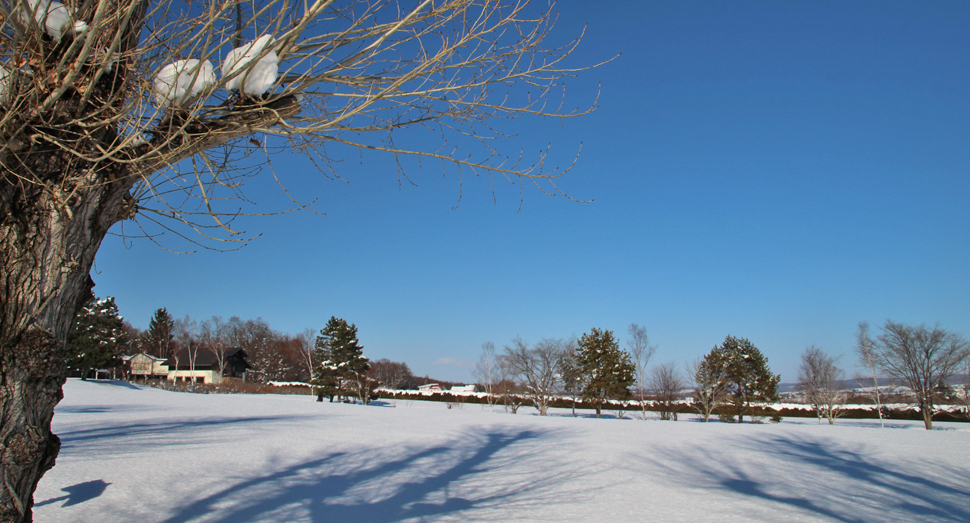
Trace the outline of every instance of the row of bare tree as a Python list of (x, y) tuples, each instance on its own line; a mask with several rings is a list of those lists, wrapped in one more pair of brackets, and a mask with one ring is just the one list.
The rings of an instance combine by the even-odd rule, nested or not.
[(233, 350), (241, 348), (246, 352), (248, 361), (252, 367), (246, 377), (256, 382), (281, 381), (309, 381), (313, 363), (310, 357), (315, 339), (315, 331), (309, 328), (296, 336), (273, 330), (263, 318), (244, 320), (235, 315), (227, 320), (217, 315), (200, 322), (187, 315), (183, 318), (173, 320), (164, 309), (158, 309), (147, 331), (142, 331), (126, 322), (125, 327), (129, 341), (126, 352), (132, 354), (143, 352), (162, 358), (171, 358), (178, 366), (184, 358), (192, 368), (199, 354), (206, 353), (211, 354), (220, 370), (224, 370), (227, 356)]

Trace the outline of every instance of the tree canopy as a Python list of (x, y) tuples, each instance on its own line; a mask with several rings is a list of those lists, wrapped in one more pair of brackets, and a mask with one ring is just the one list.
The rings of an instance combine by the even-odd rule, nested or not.
[(634, 383), (635, 365), (631, 362), (629, 354), (620, 349), (612, 331), (594, 328), (588, 333), (583, 335), (578, 342), (579, 349), (577, 355), (579, 366), (582, 370), (584, 387), (582, 393), (582, 399), (595, 405), (596, 415), (600, 418), (602, 407), (610, 400), (626, 401), (632, 397), (630, 388)]

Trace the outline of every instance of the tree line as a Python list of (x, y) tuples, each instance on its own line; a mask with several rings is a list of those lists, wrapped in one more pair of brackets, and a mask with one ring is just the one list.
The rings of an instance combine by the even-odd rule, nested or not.
[[(764, 406), (779, 401), (780, 375), (771, 373), (766, 356), (747, 339), (730, 336), (702, 356), (688, 363), (682, 372), (673, 362), (648, 366), (657, 345), (651, 345), (645, 328), (635, 323), (629, 326), (628, 350), (621, 350), (612, 331), (593, 329), (578, 340), (544, 339), (531, 346), (516, 337), (497, 354), (493, 342), (485, 342), (474, 372), (479, 388), (486, 393), (490, 407), (497, 402), (514, 413), (525, 399), (544, 416), (555, 399), (572, 398), (574, 416), (577, 399), (594, 408), (598, 418), (607, 403), (638, 401), (644, 420), (649, 405), (664, 420), (676, 420), (683, 399), (707, 421), (716, 415), (722, 420), (742, 422), (745, 416), (764, 416)], [(860, 364), (871, 372), (872, 392), (881, 421), (883, 408), (878, 379), (880, 375), (909, 388), (914, 404), (929, 431), (940, 401), (963, 401), (970, 420), (970, 343), (961, 335), (938, 326), (911, 326), (889, 320), (880, 328), (881, 334), (872, 336), (867, 322), (860, 323), (855, 350)], [(830, 425), (844, 413), (848, 392), (844, 388), (845, 375), (836, 358), (812, 344), (802, 352), (797, 387), (820, 421), (827, 419)], [(948, 382), (963, 370), (965, 383), (962, 397)]]
[[(657, 347), (651, 344), (645, 326), (630, 324), (626, 351), (621, 348), (613, 331), (594, 328), (578, 339), (543, 339), (531, 346), (518, 336), (497, 353), (493, 342), (485, 342), (473, 375), (490, 408), (499, 403), (514, 413), (526, 401), (545, 416), (552, 402), (572, 397), (574, 413), (577, 400), (594, 409), (598, 418), (610, 402), (638, 402), (645, 420), (648, 406), (664, 420), (676, 420), (685, 397), (706, 422), (715, 416), (740, 422), (747, 416), (763, 415), (763, 405), (778, 401), (779, 376), (771, 373), (766, 356), (747, 339), (730, 336), (681, 370), (672, 362), (649, 366)], [(373, 362), (364, 356), (355, 325), (333, 316), (319, 333), (309, 328), (296, 335), (274, 331), (264, 319), (243, 320), (236, 316), (224, 320), (218, 316), (198, 321), (187, 316), (176, 320), (164, 307), (156, 310), (145, 332), (122, 320), (113, 298), (97, 299), (92, 295), (78, 314), (68, 337), (69, 365), (85, 376), (92, 370), (120, 366), (120, 356), (143, 352), (163, 359), (188, 357), (205, 350), (213, 355), (221, 371), (228, 351), (239, 347), (246, 351), (251, 368), (246, 378), (256, 382), (299, 382), (311, 384), (317, 398), (371, 400), (376, 389), (412, 389), (434, 380), (414, 376), (406, 363), (381, 359)], [(855, 351), (860, 365), (869, 371), (873, 386), (870, 390), (882, 422), (883, 410), (879, 376), (910, 388), (918, 412), (929, 430), (940, 401), (962, 400), (970, 413), (970, 344), (959, 334), (938, 326), (911, 326), (888, 320), (874, 336), (866, 322), (859, 323)], [(802, 352), (797, 387), (818, 418), (831, 424), (844, 413), (848, 394), (844, 386), (846, 376), (837, 358), (812, 344)], [(949, 379), (963, 370), (967, 380), (962, 397), (949, 386)]]

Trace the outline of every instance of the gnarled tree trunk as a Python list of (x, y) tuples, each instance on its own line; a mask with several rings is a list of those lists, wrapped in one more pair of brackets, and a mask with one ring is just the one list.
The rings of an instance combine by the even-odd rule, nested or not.
[(60, 446), (59, 440), (51, 431), (51, 421), (55, 406), (62, 397), (61, 388), (65, 379), (65, 340), (75, 313), (89, 295), (92, 284), (89, 273), (101, 242), (111, 225), (120, 217), (132, 180), (124, 180), (92, 186), (71, 195), (44, 189), (22, 192), (17, 203), (10, 202), (12, 190), (5, 191), (5, 212), (0, 219), (0, 381), (0, 523), (31, 521), (32, 495), (41, 476), (53, 466)]

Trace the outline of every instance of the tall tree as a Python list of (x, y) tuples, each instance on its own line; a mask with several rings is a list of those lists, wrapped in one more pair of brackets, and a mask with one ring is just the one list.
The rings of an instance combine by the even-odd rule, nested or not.
[(163, 359), (168, 359), (171, 355), (175, 340), (175, 323), (173, 318), (164, 307), (156, 310), (149, 323), (148, 329), (145, 333), (145, 339), (144, 346), (150, 350), (153, 355)]
[(99, 300), (93, 296), (77, 315), (68, 336), (67, 345), (68, 355), (68, 366), (79, 370), (85, 380), (91, 370), (112, 368), (121, 364), (120, 355), (127, 342), (127, 335), (124, 328), (124, 323), (119, 313), (113, 297)]
[(737, 417), (738, 424), (743, 422), (744, 412), (751, 412), (751, 403), (766, 402), (772, 402), (777, 400), (777, 392), (780, 376), (771, 374), (766, 357), (748, 340), (744, 338), (738, 338), (728, 335), (720, 347), (720, 352), (726, 360), (725, 374), (728, 385), (727, 391), (731, 398)]
[(493, 342), (489, 341), (482, 344), (482, 352), (473, 372), (478, 385), (485, 394), (490, 413), (495, 402), (494, 389), (497, 375), (495, 347)]
[[(332, 317), (317, 338), (318, 358), (319, 362), (315, 379), (318, 389), (317, 394), (319, 401), (325, 395), (333, 396), (356, 395), (365, 405), (369, 400), (369, 384), (367, 378), (369, 363), (367, 358), (362, 355), (363, 349), (357, 338), (357, 327), (340, 318)], [(346, 390), (348, 384), (351, 390)]]
[(638, 325), (637, 323), (633, 323), (629, 326), (630, 344), (630, 354), (635, 365), (638, 400), (641, 406), (641, 418), (646, 421), (646, 402), (644, 398), (644, 392), (647, 379), (646, 369), (652, 356), (656, 350), (657, 346), (650, 344), (646, 327)]
[(846, 399), (846, 394), (843, 388), (844, 373), (836, 364), (837, 358), (830, 356), (822, 350), (812, 345), (803, 352), (799, 371), (799, 388), (804, 393), (807, 400), (816, 412), (820, 424), (824, 416), (830, 424), (834, 424), (835, 418), (839, 416)]
[(862, 363), (869, 369), (872, 379), (874, 395), (881, 427), (885, 429), (883, 418), (881, 396), (877, 376), (877, 366), (873, 351), (874, 342), (869, 334), (869, 323), (864, 321), (859, 323), (856, 339), (857, 341), (855, 349), (858, 359)]
[(958, 372), (970, 356), (970, 344), (960, 335), (936, 325), (931, 329), (924, 326), (910, 326), (887, 320), (872, 350), (872, 356), (877, 366), (894, 378), (906, 384), (915, 396), (917, 404), (927, 430), (932, 430), (932, 420), (935, 410), (935, 395), (946, 385), (949, 378)]
[[(555, 194), (561, 170), (551, 170), (541, 161), (519, 163), (493, 148), (494, 124), (522, 115), (578, 116), (587, 110), (556, 114), (557, 100), (546, 104), (561, 78), (576, 71), (564, 62), (578, 42), (545, 46), (554, 16), (530, 13), (526, 1), (512, 4), (491, 0), (426, 0), (406, 5), (390, 2), (256, 0), (251, 18), (237, 17), (239, 2), (188, 0), (65, 0), (67, 5), (44, 1), (10, 1), (0, 4), (0, 300), (0, 442), (0, 521), (29, 521), (37, 481), (53, 464), (60, 445), (49, 427), (65, 376), (65, 341), (75, 314), (86, 301), (93, 283), (89, 274), (98, 249), (112, 225), (124, 222), (131, 229), (163, 230), (200, 232), (202, 237), (239, 240), (237, 204), (249, 205), (242, 192), (246, 178), (273, 170), (260, 168), (279, 149), (307, 154), (327, 176), (343, 155), (355, 151), (376, 151), (404, 158), (439, 160), (462, 179), (469, 172), (520, 183), (532, 182)], [(424, 150), (401, 148), (397, 135), (404, 129), (436, 133), (440, 141)], [(447, 140), (452, 133), (483, 147), (479, 155), (455, 149)], [(64, 25), (55, 23), (54, 9), (70, 18)], [(162, 219), (183, 222), (180, 230)], [(209, 59), (227, 58), (215, 68)]]
[(578, 342), (578, 361), (585, 377), (582, 398), (594, 405), (598, 419), (601, 415), (602, 406), (611, 400), (628, 401), (632, 395), (629, 389), (634, 383), (635, 366), (631, 361), (628, 353), (620, 349), (612, 331), (594, 328), (588, 333), (583, 335)]
[(562, 385), (563, 391), (571, 400), (571, 412), (574, 418), (576, 415), (576, 407), (577, 399), (581, 394), (584, 387), (584, 375), (581, 367), (579, 363), (578, 348), (575, 338), (569, 339), (569, 348), (564, 355), (560, 363), (559, 372), (562, 378)]

